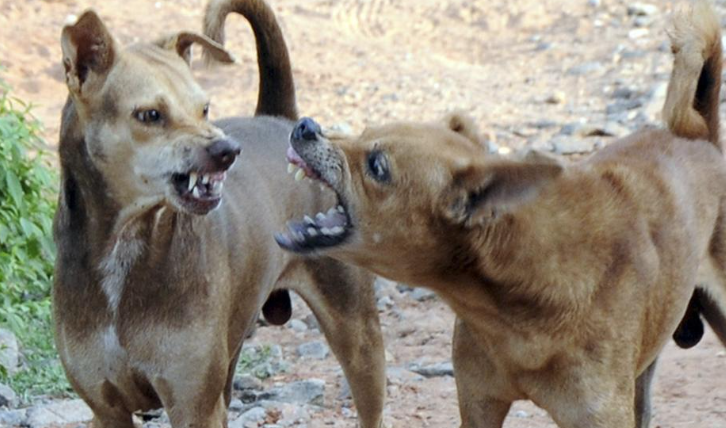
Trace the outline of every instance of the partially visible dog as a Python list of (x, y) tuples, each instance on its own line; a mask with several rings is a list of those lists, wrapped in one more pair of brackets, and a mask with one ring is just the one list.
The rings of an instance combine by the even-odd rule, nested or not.
[(300, 210), (319, 210), (327, 201), (316, 185), (302, 182), (292, 188), (284, 180), (286, 164), (282, 158), (296, 114), (294, 87), (287, 49), (272, 10), (261, 0), (212, 2), (207, 15), (208, 30), (219, 35), (227, 13), (239, 12), (249, 20), (256, 36), (261, 79), (256, 118), (229, 118), (213, 124), (207, 120), (209, 100), (192, 76), (189, 65), (191, 44), (201, 44), (216, 60), (232, 61), (221, 45), (202, 35), (185, 31), (154, 43), (144, 43), (121, 49), (95, 12), (85, 12), (74, 25), (65, 27), (62, 34), (63, 61), (69, 96), (63, 111), (60, 141), (61, 189), (54, 227), (58, 251), (53, 296), (57, 347), (71, 385), (92, 409), (96, 428), (132, 427), (132, 412), (164, 406), (174, 427), (217, 428), (225, 426), (234, 371), (244, 336), (253, 327), (264, 301), (266, 315), (279, 324), (291, 316), (287, 288), (296, 290), (311, 307), (347, 375), (362, 427), (379, 428), (385, 391), (384, 352), (369, 272), (331, 260), (305, 260), (281, 251), (270, 237), (289, 215)]
[[(561, 428), (618, 428), (647, 427), (649, 420), (648, 387), (658, 353), (679, 324), (697, 284), (695, 318), (700, 310), (722, 340), (726, 340), (726, 167), (718, 133), (718, 112), (722, 57), (719, 23), (708, 2), (701, 0), (692, 12), (678, 16), (673, 34), (674, 66), (664, 110), (668, 130), (645, 130), (626, 137), (582, 161), (565, 165), (545, 159), (520, 162), (487, 156), (461, 127), (451, 125), (395, 124), (367, 130), (359, 137), (327, 138), (310, 118), (300, 121), (293, 132), (288, 160), (336, 191), (343, 210), (327, 227), (339, 231), (332, 236), (319, 233), (321, 225), (295, 222), (275, 238), (282, 247), (294, 253), (324, 254), (368, 268), (391, 279), (432, 288), (458, 313), (453, 350), (462, 423), (465, 428), (500, 428), (514, 400), (528, 399), (547, 410)], [(694, 313), (685, 316), (685, 322), (694, 322)]]

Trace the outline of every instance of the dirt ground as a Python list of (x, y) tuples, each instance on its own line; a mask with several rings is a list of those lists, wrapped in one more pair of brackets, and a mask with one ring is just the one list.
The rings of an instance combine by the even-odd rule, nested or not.
[[(615, 136), (657, 118), (646, 101), (619, 112), (613, 100), (628, 90), (634, 100), (646, 100), (668, 78), (670, 59), (665, 28), (676, 3), (668, 1), (653, 2), (657, 8), (638, 17), (627, 12), (632, 3), (620, 0), (417, 0), (270, 0), (283, 27), (293, 62), (300, 112), (325, 124), (346, 124), (354, 131), (390, 120), (432, 120), (456, 108), (470, 113), (492, 142), (503, 148), (549, 147), (569, 124), (613, 126)], [(147, 40), (182, 29), (199, 29), (204, 0), (150, 1), (0, 0), (0, 76), (14, 87), (16, 95), (35, 104), (35, 113), (45, 125), (44, 137), (51, 147), (57, 143), (59, 115), (66, 94), (62, 73), (59, 37), (63, 22), (91, 6), (97, 10), (122, 44)], [(669, 344), (661, 358), (654, 395), (655, 428), (726, 428), (726, 353), (710, 333), (697, 348), (684, 352)], [(453, 315), (438, 299), (421, 302), (393, 295), (394, 307), (381, 312), (390, 366), (405, 366), (414, 361), (439, 362), (449, 360)], [(196, 63), (194, 72), (212, 97), (212, 118), (252, 114), (257, 94), (257, 72), (253, 38), (243, 19), (235, 17), (228, 21), (228, 48), (239, 58), (239, 64), (207, 70)], [(397, 427), (457, 427), (459, 418), (453, 377), (439, 377), (418, 381), (407, 381), (389, 386), (386, 413), (387, 424)], [(339, 398), (341, 374), (333, 356), (315, 362), (294, 360), (296, 345), (316, 338), (314, 331), (298, 332), (284, 328), (261, 328), (252, 342), (281, 344), (286, 355), (291, 356), (291, 370), (266, 382), (270, 383), (315, 377), (327, 380), (326, 407), (307, 426), (355, 427), (355, 420), (344, 409), (345, 400)], [(515, 405), (505, 427), (555, 427), (545, 413), (526, 402)], [(726, 1), (717, 1), (719, 16), (726, 17)], [(298, 304), (296, 318), (308, 313)], [(609, 137), (602, 137), (597, 144), (607, 144)]]

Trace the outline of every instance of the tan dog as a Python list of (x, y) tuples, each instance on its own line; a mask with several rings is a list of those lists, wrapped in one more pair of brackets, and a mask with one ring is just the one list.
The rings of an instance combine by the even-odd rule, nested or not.
[(96, 14), (88, 11), (62, 33), (63, 60), (70, 95), (63, 112), (60, 145), (62, 184), (54, 227), (58, 251), (53, 299), (58, 349), (71, 385), (94, 411), (96, 428), (132, 427), (132, 412), (165, 406), (174, 427), (225, 427), (233, 375), (243, 338), (253, 327), (261, 307), (273, 290), (277, 290), (265, 306), (265, 315), (280, 323), (289, 318), (290, 302), (284, 288), (295, 289), (311, 307), (349, 380), (362, 427), (379, 428), (385, 391), (384, 353), (369, 273), (332, 260), (305, 260), (279, 250), (270, 235), (294, 212), (320, 209), (327, 202), (315, 184), (300, 183), (292, 189), (284, 180), (285, 163), (282, 158), (296, 114), (294, 87), (286, 46), (272, 11), (260, 0), (213, 2), (207, 17), (208, 31), (220, 35), (227, 12), (238, 11), (251, 22), (257, 40), (261, 78), (258, 117), (226, 119), (214, 124), (207, 121), (208, 98), (194, 80), (188, 64), (191, 44), (202, 44), (217, 60), (231, 61), (221, 45), (202, 35), (184, 32), (157, 42), (120, 48)]
[[(275, 238), (282, 247), (292, 252), (324, 254), (365, 267), (389, 278), (435, 289), (458, 314), (453, 351), (463, 428), (501, 428), (513, 400), (528, 399), (547, 410), (561, 428), (627, 428), (648, 426), (648, 386), (654, 360), (682, 318), (695, 284), (720, 315), (726, 308), (726, 165), (718, 138), (718, 108), (722, 58), (718, 20), (707, 2), (700, 2), (693, 12), (677, 19), (673, 40), (675, 64), (664, 111), (669, 130), (646, 130), (624, 138), (583, 161), (566, 165), (535, 157), (524, 163), (487, 156), (456, 115), (442, 125), (396, 124), (367, 130), (359, 137), (327, 138), (313, 120), (303, 119), (292, 133), (289, 161), (334, 189), (343, 208), (322, 234), (318, 223), (295, 222)], [(723, 324), (717, 331), (726, 342)], [(706, 319), (718, 322), (718, 315)]]

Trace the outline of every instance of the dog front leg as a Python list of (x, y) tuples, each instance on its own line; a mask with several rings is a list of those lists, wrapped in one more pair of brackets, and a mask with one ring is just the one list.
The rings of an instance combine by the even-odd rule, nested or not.
[(461, 421), (461, 428), (501, 428), (513, 401), (493, 396), (492, 392), (489, 388), (494, 383), (490, 377), (494, 374), (494, 369), (486, 356), (478, 345), (476, 339), (462, 320), (457, 318), (454, 331), (453, 344), (453, 362), (456, 375), (456, 381)]
[(331, 348), (341, 365), (350, 386), (352, 396), (359, 415), (359, 427), (364, 428), (379, 428), (382, 424), (382, 416), (385, 399), (385, 352), (378, 314), (375, 303), (373, 276), (364, 270), (352, 267), (331, 259), (315, 259), (306, 262), (306, 269), (313, 282), (312, 287), (308, 286), (297, 290), (313, 311)]

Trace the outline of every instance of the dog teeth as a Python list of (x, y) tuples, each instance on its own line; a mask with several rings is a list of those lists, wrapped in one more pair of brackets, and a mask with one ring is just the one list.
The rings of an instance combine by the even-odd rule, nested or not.
[(199, 188), (195, 186), (192, 193), (195, 198), (200, 198), (200, 195)]
[(209, 183), (210, 179), (209, 175), (208, 174), (204, 174), (202, 177), (202, 184), (206, 185), (207, 184)]
[(338, 235), (344, 232), (344, 228), (340, 226), (336, 226), (331, 229), (330, 229), (332, 234), (337, 235)]
[(287, 169), (288, 174), (292, 174), (296, 171), (297, 167), (293, 164), (288, 162)]
[(316, 219), (321, 220), (323, 220), (327, 217), (322, 213), (320, 212), (316, 214)]
[(344, 209), (342, 205), (338, 205), (337, 207), (337, 211), (342, 214), (345, 213)]
[(315, 223), (315, 222), (312, 218), (307, 215), (305, 215), (304, 218), (305, 222), (310, 225), (314, 225)]
[(316, 229), (312, 227), (308, 228), (307, 227), (307, 232), (310, 237), (314, 237), (318, 235), (318, 233)]
[(323, 235), (331, 235), (332, 233), (331, 229), (327, 228), (323, 227), (325, 228), (321, 228), (320, 230)]
[(301, 181), (305, 176), (305, 171), (301, 169), (299, 169), (295, 174), (295, 181)]
[(188, 191), (192, 191), (195, 188), (197, 180), (197, 176), (198, 176), (196, 172), (190, 172), (189, 176)]
[(326, 215), (328, 216), (332, 215), (336, 213), (336, 208), (331, 208), (327, 211)]
[(211, 192), (215, 194), (220, 194), (222, 190), (223, 186), (223, 182), (219, 181), (214, 181), (212, 185)]

